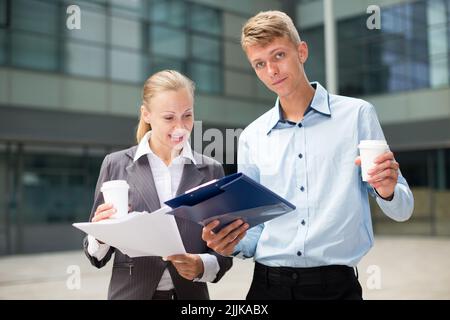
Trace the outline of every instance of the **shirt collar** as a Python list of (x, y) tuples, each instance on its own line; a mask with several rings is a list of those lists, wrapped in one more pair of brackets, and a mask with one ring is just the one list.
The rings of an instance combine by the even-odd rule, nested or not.
[[(152, 151), (148, 142), (151, 136), (151, 130), (144, 135), (139, 144), (137, 149), (133, 160), (135, 162), (141, 157), (145, 155), (151, 154), (156, 156), (153, 151)], [(193, 164), (197, 164), (192, 152), (192, 150), (188, 141), (187, 140), (184, 144), (183, 148), (179, 156), (183, 158), (191, 160)]]
[(311, 84), (315, 89), (315, 93), (312, 100), (310, 105), (312, 109), (322, 114), (327, 116), (331, 116), (331, 110), (329, 102), (329, 95), (326, 89), (318, 82), (311, 82)]
[[(331, 113), (329, 103), (329, 97), (328, 93), (324, 87), (317, 82), (310, 82), (311, 86), (316, 89), (312, 100), (310, 104), (305, 111), (305, 115), (312, 110), (314, 110), (319, 113), (330, 117)], [(284, 119), (280, 103), (278, 96), (275, 105), (271, 111), (271, 116), (267, 128), (267, 135), (274, 129), (280, 129), (294, 126), (297, 124), (289, 120)]]

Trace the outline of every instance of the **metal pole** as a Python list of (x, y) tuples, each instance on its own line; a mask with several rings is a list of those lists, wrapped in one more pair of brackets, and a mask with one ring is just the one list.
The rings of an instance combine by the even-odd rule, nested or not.
[(336, 37), (336, 26), (334, 17), (333, 6), (333, 0), (324, 0), (323, 4), (324, 6), (324, 28), (325, 50), (326, 77), (326, 83), (328, 91), (333, 94), (338, 94), (338, 81), (337, 60)]

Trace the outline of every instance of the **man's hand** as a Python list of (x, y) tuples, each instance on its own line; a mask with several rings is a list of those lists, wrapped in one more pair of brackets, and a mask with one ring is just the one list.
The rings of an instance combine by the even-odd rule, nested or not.
[(214, 233), (212, 230), (219, 225), (219, 221), (215, 220), (210, 223), (203, 228), (202, 234), (202, 238), (207, 244), (207, 246), (223, 256), (230, 256), (233, 252), (235, 247), (241, 239), (245, 237), (249, 225), (238, 219), (232, 223), (222, 229), (218, 233)]
[(195, 254), (179, 254), (166, 257), (164, 260), (171, 261), (174, 266), (182, 277), (192, 281), (193, 279), (197, 278), (201, 278), (204, 272), (204, 267), (203, 262), (199, 255)]
[[(377, 192), (382, 198), (387, 199), (392, 198), (396, 184), (397, 184), (398, 178), (399, 163), (395, 159), (393, 153), (390, 151), (379, 156), (374, 160), (375, 166), (368, 171), (369, 178), (367, 181)], [(355, 158), (355, 165), (361, 165), (360, 157)]]

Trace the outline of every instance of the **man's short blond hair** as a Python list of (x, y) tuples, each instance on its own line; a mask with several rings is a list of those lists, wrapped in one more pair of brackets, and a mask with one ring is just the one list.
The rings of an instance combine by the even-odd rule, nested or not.
[(293, 44), (298, 45), (301, 41), (299, 34), (291, 18), (283, 12), (279, 11), (265, 11), (259, 13), (248, 20), (242, 29), (241, 38), (241, 45), (244, 51), (250, 46), (257, 45), (264, 46), (268, 44), (278, 37), (286, 37), (291, 40)]

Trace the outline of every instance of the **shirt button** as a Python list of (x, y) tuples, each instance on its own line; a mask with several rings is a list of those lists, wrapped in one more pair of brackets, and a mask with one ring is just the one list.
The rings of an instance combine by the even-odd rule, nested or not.
[(302, 127), (302, 123), (299, 123), (298, 126), (300, 129)]
[(301, 185), (300, 189), (302, 192), (306, 189), (302, 186)]
[(298, 256), (301, 256), (302, 254), (301, 250), (300, 252), (299, 250), (297, 253)]
[(292, 273), (291, 278), (292, 276), (292, 279), (296, 280), (298, 277), (297, 273)]
[(301, 153), (297, 156), (301, 159), (303, 158), (303, 155)]
[(301, 223), (304, 227), (305, 224), (305, 220), (302, 220)]

